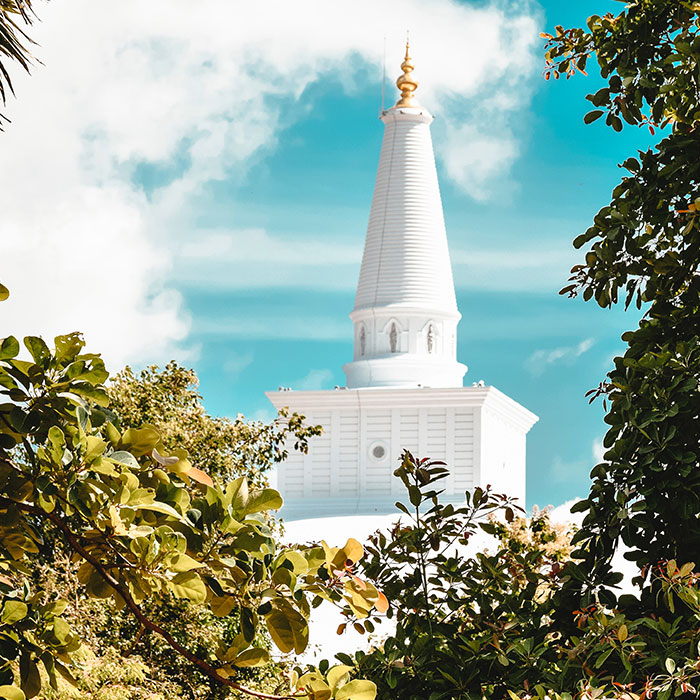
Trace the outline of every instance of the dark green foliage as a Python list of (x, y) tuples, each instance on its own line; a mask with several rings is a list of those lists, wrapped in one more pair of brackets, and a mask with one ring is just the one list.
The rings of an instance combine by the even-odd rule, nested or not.
[(646, 309), (638, 329), (622, 335), (628, 350), (595, 394), (605, 396), (608, 406), (605, 462), (593, 468), (591, 493), (578, 509), (588, 513), (576, 541), (590, 583), (582, 602), (590, 602), (592, 592), (608, 578), (610, 558), (621, 541), (631, 550), (626, 556), (640, 567), (640, 579), (648, 580), (651, 565), (674, 558), (680, 564), (697, 559), (700, 549), (700, 276), (700, 83), (700, 6), (694, 2), (632, 1), (618, 16), (590, 17), (588, 31), (559, 29), (549, 42), (548, 60), (560, 68), (574, 61), (583, 68), (593, 52), (609, 85), (587, 99), (608, 114), (608, 123), (615, 126), (620, 117), (629, 124), (664, 129), (667, 134), (656, 147), (627, 159), (622, 166), (628, 173), (614, 190), (612, 201), (598, 213), (591, 228), (575, 240), (576, 247), (589, 246), (584, 263), (573, 268), (571, 282), (562, 292), (595, 300), (604, 308), (620, 302)]
[[(592, 697), (639, 700), (647, 689), (663, 698), (674, 692), (695, 692), (700, 676), (697, 664), (700, 638), (700, 590), (691, 563), (679, 569), (674, 561), (651, 573), (660, 595), (653, 614), (639, 615), (598, 602), (582, 609), (562, 609), (561, 591), (571, 586), (580, 588), (586, 572), (565, 557), (569, 548), (566, 536), (551, 525), (546, 513), (536, 513), (528, 523), (515, 516), (513, 504), (504, 496), (480, 489), (468, 494), (465, 506), (441, 505), (436, 501), (437, 487), (444, 470), (441, 465), (406, 454), (396, 474), (404, 481), (411, 504), (396, 503), (405, 517), (387, 533), (378, 532), (372, 539), (361, 568), (385, 591), (391, 604), (387, 616), (395, 621), (396, 631), (370, 652), (337, 656), (343, 663), (354, 664), (361, 675), (377, 682), (379, 696), (403, 700), (493, 699), (548, 698), (555, 700)], [(495, 552), (466, 551), (478, 529), (497, 536)], [(564, 614), (568, 624), (555, 623)]]

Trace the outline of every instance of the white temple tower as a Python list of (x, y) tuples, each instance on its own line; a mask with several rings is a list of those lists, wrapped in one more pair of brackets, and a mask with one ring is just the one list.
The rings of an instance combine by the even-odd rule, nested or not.
[(430, 130), (432, 115), (415, 101), (416, 83), (407, 43), (402, 75), (396, 80), (402, 98), (380, 116), (385, 128), (354, 309), (350, 315), (354, 325), (354, 360), (343, 367), (348, 386), (331, 391), (279, 391), (266, 394), (276, 408), (287, 407), (306, 416), (309, 423), (324, 425), (324, 434), (312, 441), (308, 456), (293, 452), (279, 470), (278, 486), (286, 501), (281, 515), (289, 520), (332, 515), (391, 513), (403, 487), (393, 473), (403, 448), (418, 456), (444, 460), (451, 472), (444, 485), (444, 500), (462, 501), (465, 489), (487, 484), (525, 501), (525, 436), (538, 417), (493, 387), (461, 385), (467, 367), (457, 361), (456, 332), (461, 315), (457, 306)]

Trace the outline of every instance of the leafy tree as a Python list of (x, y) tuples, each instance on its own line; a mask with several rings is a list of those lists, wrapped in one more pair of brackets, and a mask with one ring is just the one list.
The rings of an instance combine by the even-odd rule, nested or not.
[[(548, 629), (540, 622), (549, 611), (552, 566), (559, 567), (558, 552), (552, 556), (531, 537), (524, 538), (522, 529), (518, 527), (518, 542), (508, 536), (508, 528), (514, 525), (517, 506), (505, 496), (477, 488), (462, 507), (439, 503), (437, 483), (447, 472), (442, 463), (417, 459), (405, 452), (401, 466), (395, 472), (407, 488), (410, 504), (396, 503), (405, 516), (386, 534), (380, 532), (373, 536), (362, 564), (363, 572), (385, 591), (392, 604), (387, 615), (396, 620), (396, 631), (381, 646), (367, 654), (361, 652), (353, 659), (361, 673), (377, 681), (380, 697), (409, 698), (502, 697), (506, 689), (539, 682), (538, 670), (527, 663), (532, 654), (542, 650)], [(503, 545), (495, 553), (473, 553), (472, 539), (478, 530), (502, 537)], [(488, 519), (497, 513), (506, 519), (505, 525)], [(350, 658), (339, 654), (338, 658), (348, 664)]]
[[(301, 653), (308, 643), (308, 619), (312, 605), (325, 599), (346, 608), (351, 616), (367, 617), (380, 597), (376, 588), (353, 575), (354, 564), (363, 556), (362, 546), (351, 538), (343, 549), (323, 546), (280, 547), (263, 513), (281, 507), (280, 495), (272, 489), (251, 487), (244, 475), (221, 487), (204, 471), (192, 466), (184, 449), (167, 449), (154, 426), (125, 427), (108, 408), (109, 400), (104, 384), (108, 375), (98, 355), (85, 353), (79, 333), (57, 337), (53, 350), (40, 338), (28, 337), (23, 341), (31, 359), (19, 359), (20, 343), (12, 336), (0, 341), (0, 385), (7, 400), (0, 405), (0, 699), (17, 700), (38, 695), (42, 687), (42, 670), (55, 690), (60, 676), (74, 683), (71, 667), (82, 641), (62, 616), (68, 604), (63, 596), (43, 589), (32, 590), (30, 582), (37, 555), (50, 541), (61, 540), (79, 564), (78, 581), (91, 598), (111, 599), (117, 610), (127, 609), (142, 626), (212, 680), (239, 691), (267, 698), (241, 685), (242, 670), (266, 663), (271, 655), (259, 642), (259, 630), (264, 626), (279, 651)], [(166, 597), (204, 605), (216, 616), (237, 615), (241, 625), (235, 637), (219, 639), (217, 646), (197, 651), (149, 614), (149, 605)], [(374, 698), (374, 685), (333, 669), (297, 681), (320, 697), (362, 700)]]
[[(630, 551), (625, 555), (640, 567), (640, 583), (647, 581), (656, 562), (673, 559), (682, 564), (696, 559), (700, 550), (700, 396), (698, 392), (700, 376), (700, 180), (700, 3), (688, 1), (635, 0), (618, 15), (591, 16), (587, 30), (557, 28), (556, 35), (548, 35), (547, 59), (551, 70), (561, 74), (583, 69), (594, 54), (607, 85), (586, 98), (597, 108), (585, 116), (588, 123), (606, 114), (606, 123), (619, 132), (625, 124), (663, 130), (664, 138), (654, 147), (630, 157), (621, 165), (628, 173), (613, 191), (611, 202), (596, 215), (593, 225), (573, 242), (577, 248), (589, 245), (584, 264), (573, 267), (571, 282), (562, 292), (594, 299), (604, 308), (620, 303), (646, 309), (638, 329), (622, 335), (628, 348), (595, 394), (604, 396), (611, 407), (604, 420), (611, 426), (605, 438), (605, 461), (594, 468), (590, 496), (576, 507), (587, 514), (577, 538), (587, 583), (583, 603), (587, 603), (599, 585), (610, 583), (610, 560), (620, 540)], [(599, 591), (612, 604), (611, 592)]]
[[(291, 439), (296, 441), (296, 448), (306, 451), (309, 437), (320, 432), (320, 427), (305, 427), (302, 416), (281, 414), (278, 420), (268, 425), (260, 422), (247, 423), (240, 415), (235, 421), (207, 415), (197, 391), (197, 378), (194, 372), (171, 362), (163, 369), (152, 366), (136, 374), (128, 367), (111, 379), (107, 387), (111, 409), (123, 425), (154, 424), (166, 449), (185, 448), (191, 462), (207, 466), (206, 473), (218, 477), (224, 484), (245, 474), (250, 485), (260, 488), (267, 486), (265, 471), (286, 456), (285, 444)], [(129, 679), (129, 698), (150, 697), (156, 687), (172, 697), (216, 699), (230, 696), (230, 689), (203, 675), (192, 672), (191, 664), (156, 635), (151, 634), (126, 610), (116, 611), (110, 601), (90, 598), (81, 594), (81, 585), (77, 578), (79, 565), (71, 561), (70, 554), (58, 539), (40, 553), (42, 565), (34, 569), (34, 584), (64, 594), (69, 604), (63, 616), (82, 639), (89, 671), (77, 676), (86, 693), (97, 682), (101, 693), (108, 696), (115, 689), (104, 670), (113, 668), (117, 655)], [(178, 639), (187, 640), (191, 649), (202, 652), (222, 638), (233, 638), (240, 629), (240, 621), (235, 613), (219, 618), (203, 604), (167, 598), (147, 606), (149, 615), (160, 624), (167, 626)], [(241, 671), (247, 686), (255, 690), (272, 692), (278, 685), (282, 668), (277, 662)], [(62, 696), (72, 697), (72, 690), (65, 688)]]
[[(556, 616), (562, 613), (560, 592), (570, 581), (567, 537), (539, 513), (526, 527), (509, 499), (488, 489), (474, 489), (462, 507), (439, 503), (437, 485), (446, 472), (441, 463), (419, 460), (407, 453), (395, 474), (404, 481), (411, 505), (396, 503), (405, 516), (388, 532), (374, 535), (361, 566), (365, 574), (385, 591), (392, 604), (386, 616), (395, 621), (396, 631), (372, 650), (351, 656), (339, 654), (338, 659), (377, 683), (379, 696), (400, 700), (495, 699), (547, 698), (554, 700), (609, 697), (630, 700), (697, 692), (700, 679), (697, 650), (700, 639), (700, 578), (688, 564), (680, 568), (672, 561), (652, 573), (661, 595), (653, 615), (629, 615), (624, 610), (597, 604), (566, 611), (573, 623), (573, 631), (556, 624)], [(498, 537), (499, 547), (493, 552), (475, 553), (467, 549), (479, 529)]]
[(245, 474), (252, 485), (267, 486), (266, 472), (287, 457), (287, 449), (292, 441), (294, 449), (307, 453), (309, 438), (321, 434), (321, 426), (305, 426), (303, 416), (283, 410), (271, 425), (258, 421), (246, 421), (241, 414), (234, 420), (208, 415), (197, 390), (198, 380), (194, 371), (170, 361), (162, 371), (156, 366), (151, 366), (137, 374), (128, 366), (112, 378), (107, 388), (111, 410), (115, 412), (123, 424), (135, 426), (147, 423), (155, 425), (166, 448), (180, 447), (186, 450), (191, 461), (207, 466), (207, 473), (226, 481)]

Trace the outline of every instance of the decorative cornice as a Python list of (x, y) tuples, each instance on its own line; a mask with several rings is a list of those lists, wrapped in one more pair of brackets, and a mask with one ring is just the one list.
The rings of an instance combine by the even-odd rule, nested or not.
[(483, 407), (513, 423), (526, 432), (540, 419), (536, 415), (494, 387), (481, 387), (437, 388), (395, 388), (375, 387), (314, 391), (279, 391), (265, 392), (268, 398), (277, 409), (287, 406), (294, 411), (301, 411), (350, 408), (419, 407), (451, 407), (455, 406), (479, 408)]

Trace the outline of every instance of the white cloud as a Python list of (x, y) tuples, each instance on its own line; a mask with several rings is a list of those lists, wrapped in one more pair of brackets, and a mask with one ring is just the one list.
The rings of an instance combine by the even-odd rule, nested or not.
[(579, 527), (581, 526), (585, 513), (572, 513), (570, 512), (573, 505), (583, 499), (580, 498), (574, 498), (552, 509), (550, 513), (550, 518), (552, 522), (555, 522), (567, 524), (573, 524)]
[[(548, 250), (541, 250), (500, 245), (493, 249), (461, 248), (452, 247), (451, 256), (456, 287), (461, 288), (488, 290), (528, 292), (557, 291), (564, 285), (567, 276), (566, 271), (575, 263), (578, 254), (566, 239), (554, 242)], [(489, 238), (474, 232), (470, 237), (475, 240)]]
[(444, 153), (443, 157), (448, 175), (475, 199), (483, 201), (489, 199), (492, 193), (491, 188), (495, 179), (506, 173), (518, 154), (518, 147), (515, 139), (510, 133), (505, 138), (501, 135), (491, 134), (485, 129), (489, 127), (466, 124), (462, 126), (453, 126), (447, 130)]
[[(292, 107), (309, 84), (332, 76), (348, 92), (366, 90), (371, 77), (380, 73), (383, 35), (387, 35), (390, 77), (395, 73), (404, 27), (411, 27), (421, 99), (442, 117), (436, 124), (437, 150), (452, 177), (476, 197), (485, 197), (495, 181), (503, 179), (518, 151), (514, 127), (528, 101), (537, 43), (536, 11), (529, 5), (501, 0), (474, 8), (448, 0), (390, 0), (380, 4), (367, 0), (354, 3), (350, 13), (345, 6), (314, 0), (291, 3), (269, 0), (250, 8), (220, 0), (202, 0), (195, 9), (183, 0), (127, 0), (107, 5), (88, 0), (41, 5), (41, 21), (33, 29), (43, 66), (36, 66), (31, 77), (15, 76), (18, 99), (6, 109), (13, 121), (3, 138), (3, 172), (0, 276), (13, 292), (13, 302), (0, 308), (2, 331), (43, 333), (85, 329), (90, 348), (104, 351), (111, 366), (180, 354), (190, 323), (176, 288), (180, 280), (173, 267), (179, 241), (191, 239), (197, 214), (192, 203), (206, 183), (236, 174), (241, 179), (253, 160), (274, 149), (286, 125), (302, 113)], [(263, 237), (242, 243), (233, 277), (253, 258), (277, 243)], [(133, 174), (146, 163), (160, 172), (161, 180), (148, 198), (134, 185)], [(207, 284), (206, 267), (195, 282)], [(214, 256), (216, 239), (208, 241)]]
[(220, 315), (213, 317), (195, 319), (192, 326), (194, 331), (201, 336), (265, 340), (278, 340), (283, 338), (289, 340), (326, 341), (331, 340), (347, 340), (352, 334), (351, 322), (343, 318), (327, 317), (305, 313), (301, 316), (272, 312), (267, 314), (250, 316), (244, 313), (233, 315)]
[(352, 245), (335, 240), (310, 238), (300, 240), (288, 234), (270, 234), (265, 229), (255, 229), (195, 231), (190, 240), (185, 240), (175, 251), (175, 263), (178, 281), (182, 284), (227, 290), (278, 287), (288, 287), (341, 290), (350, 290), (356, 286), (363, 241), (359, 235)]
[(572, 364), (575, 360), (589, 350), (595, 343), (594, 339), (588, 338), (573, 346), (564, 346), (552, 349), (540, 349), (532, 353), (525, 363), (526, 368), (535, 376), (542, 374), (549, 366), (558, 363)]
[[(186, 240), (175, 246), (175, 269), (179, 283), (228, 290), (273, 287), (295, 287), (308, 289), (355, 290), (364, 241), (359, 235), (352, 242), (335, 239), (298, 239), (285, 232), (272, 233), (260, 228), (236, 229), (197, 230)], [(577, 259), (578, 254), (565, 239), (544, 251), (528, 248), (467, 248), (452, 245), (450, 254), (456, 288), (528, 292), (556, 291), (562, 287), (567, 277), (566, 272)], [(472, 233), (473, 240), (480, 238), (479, 233)]]
[(596, 465), (604, 461), (604, 454), (606, 450), (603, 444), (603, 437), (598, 437), (593, 440), (592, 447), (592, 457)]
[[(56, 335), (77, 330), (88, 330), (89, 349), (101, 351), (110, 368), (119, 369), (125, 362), (158, 359), (152, 352), (153, 348), (169, 349), (186, 335), (190, 323), (178, 293), (163, 284), (169, 270), (168, 257), (160, 255), (145, 233), (144, 222), (137, 195), (115, 189), (79, 185), (48, 206), (45, 220), (42, 211), (51, 195), (37, 195), (44, 201), (27, 213), (17, 211), (12, 202), (2, 201), (3, 221), (0, 230), (2, 252), (0, 276), (11, 292), (11, 298), (0, 306), (0, 335), (42, 335), (49, 341)], [(5, 192), (14, 190), (10, 183)]]
[(334, 373), (328, 369), (311, 369), (305, 377), (294, 382), (292, 388), (302, 391), (312, 391), (331, 388), (328, 385), (333, 381)]

